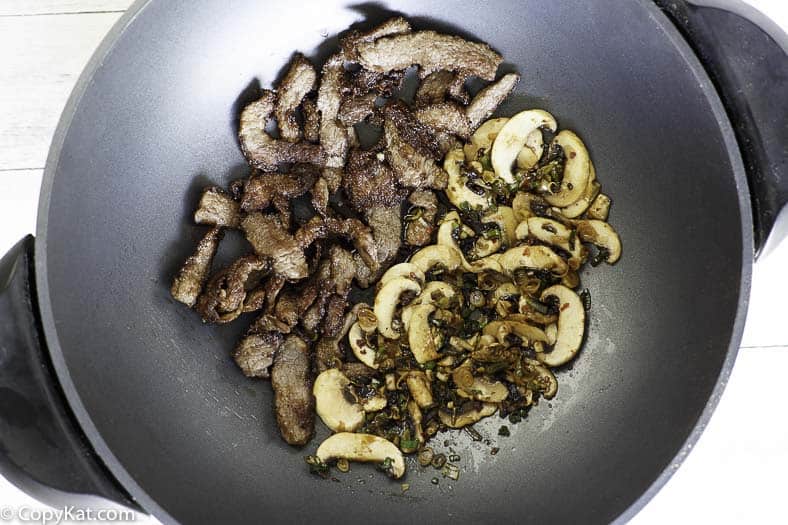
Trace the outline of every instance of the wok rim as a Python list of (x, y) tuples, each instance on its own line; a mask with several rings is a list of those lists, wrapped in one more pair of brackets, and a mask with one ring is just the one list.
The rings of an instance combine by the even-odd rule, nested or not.
[[(70, 374), (59, 340), (53, 314), (47, 272), (47, 230), (52, 190), (65, 140), (74, 117), (79, 110), (81, 101), (97, 70), (114, 49), (120, 38), (136, 19), (154, 0), (136, 0), (112, 27), (93, 54), (80, 76), (64, 108), (52, 140), (43, 175), (37, 220), (34, 257), (36, 290), (40, 316), (47, 348), (66, 400), (85, 435), (98, 456), (118, 482), (142, 508), (164, 523), (179, 522), (135, 481), (104, 440), (83, 403)], [(695, 53), (667, 16), (650, 0), (639, 0), (654, 22), (680, 54), (695, 77), (710, 106), (727, 150), (736, 187), (739, 207), (742, 245), (740, 285), (738, 291), (738, 303), (726, 356), (709, 398), (685, 441), (642, 494), (614, 519), (613, 523), (622, 524), (627, 522), (646, 506), (678, 469), (702, 434), (721, 398), (736, 359), (743, 333), (750, 293), (754, 249), (753, 244), (753, 222), (748, 181), (733, 128), (717, 91)]]

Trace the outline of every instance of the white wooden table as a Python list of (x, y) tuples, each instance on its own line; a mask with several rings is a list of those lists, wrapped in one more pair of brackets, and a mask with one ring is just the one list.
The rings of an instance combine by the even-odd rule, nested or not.
[[(673, 478), (632, 522), (640, 525), (673, 523), (758, 524), (788, 523), (784, 495), (788, 486), (788, 387), (788, 325), (784, 303), (788, 287), (788, 242), (784, 242), (775, 252), (755, 265), (751, 303), (742, 348), (725, 394), (700, 441)], [(25, 234), (34, 231), (39, 188), (48, 147), (61, 110), (81, 70), (105, 34), (127, 8), (132, 0), (0, 0), (0, 222), (0, 256)], [(0, 506), (44, 508), (0, 477)], [(749, 0), (788, 31), (788, 2), (784, 0)], [(140, 515), (138, 522), (156, 521)]]

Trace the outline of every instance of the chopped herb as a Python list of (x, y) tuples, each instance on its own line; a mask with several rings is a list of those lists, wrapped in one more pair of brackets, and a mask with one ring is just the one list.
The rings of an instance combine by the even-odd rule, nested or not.
[(432, 448), (425, 448), (419, 452), (417, 459), (420, 465), (425, 467), (431, 465), (434, 455)]
[(345, 473), (349, 471), (350, 469), (349, 463), (347, 459), (341, 458), (337, 460), (336, 465), (337, 469), (341, 472)]
[(410, 484), (408, 483), (402, 483), (401, 485), (401, 489), (403, 493), (409, 490), (410, 486)]
[(473, 441), (481, 441), (482, 437), (480, 433), (476, 430), (471, 427), (464, 427), (464, 431), (470, 436)]
[(461, 458), (459, 455), (455, 454), (451, 454), (448, 459), (453, 462), (457, 462), (461, 460)]
[(445, 464), (447, 460), (446, 456), (443, 454), (438, 454), (434, 456), (431, 462), (431, 463), (434, 468), (438, 469), (442, 468)]
[(587, 288), (580, 292), (579, 296), (582, 302), (585, 311), (590, 311), (591, 307), (591, 296), (590, 292)]
[(309, 466), (311, 473), (319, 475), (324, 478), (328, 478), (330, 471), (329, 466), (324, 462), (317, 456), (310, 455), (305, 457), (305, 461)]
[(508, 437), (510, 436), (510, 432), (508, 426), (504, 425), (499, 428), (498, 434), (499, 436)]
[(447, 464), (443, 470), (442, 473), (444, 477), (447, 477), (453, 480), (457, 480), (459, 478), (460, 472), (459, 468), (455, 465), (451, 464)]
[(415, 451), (418, 447), (419, 442), (415, 439), (402, 439), (400, 442), (400, 447), (403, 452), (408, 453)]
[(393, 459), (389, 457), (386, 457), (383, 462), (382, 462), (376, 467), (380, 470), (387, 473), (387, 474), (391, 474), (393, 466)]
[(438, 485), (439, 483), (439, 479), (437, 477), (433, 477), (431, 480), (431, 483), (434, 485)]

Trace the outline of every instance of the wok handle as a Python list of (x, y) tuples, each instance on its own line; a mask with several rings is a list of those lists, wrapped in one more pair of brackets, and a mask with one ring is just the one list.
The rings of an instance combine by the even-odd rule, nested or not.
[(54, 373), (43, 340), (38, 317), (33, 275), (33, 236), (27, 236), (13, 247), (0, 261), (0, 473), (26, 493), (47, 504), (58, 506), (88, 503), (92, 496), (99, 496), (131, 508), (139, 508), (117, 483), (89, 445), (69, 409)]
[(671, 19), (691, 45), (716, 87), (733, 125), (747, 173), (753, 209), (755, 258), (774, 248), (788, 233), (788, 102), (788, 37), (777, 25), (762, 14), (739, 0), (654, 0)]

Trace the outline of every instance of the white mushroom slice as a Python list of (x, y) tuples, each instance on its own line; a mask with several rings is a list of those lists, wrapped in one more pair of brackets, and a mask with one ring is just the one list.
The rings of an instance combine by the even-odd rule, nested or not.
[(500, 344), (509, 345), (506, 341), (506, 336), (512, 334), (529, 342), (539, 341), (546, 342), (547, 337), (543, 330), (520, 321), (508, 320), (504, 319), (491, 322), (486, 325), (483, 330), (483, 335), (490, 335), (496, 338)]
[(540, 299), (544, 301), (551, 297), (556, 297), (559, 302), (559, 313), (556, 338), (552, 351), (537, 354), (538, 360), (547, 366), (556, 367), (569, 362), (577, 353), (582, 343), (585, 325), (585, 312), (582, 302), (577, 294), (572, 290), (562, 285), (554, 285), (544, 290)]
[(557, 323), (551, 323), (545, 327), (545, 333), (547, 337), (547, 343), (550, 345), (554, 345), (557, 339)]
[(375, 349), (370, 346), (367, 342), (364, 331), (361, 328), (358, 322), (356, 322), (351, 327), (348, 334), (348, 341), (354, 354), (358, 360), (370, 368), (376, 369), (379, 367), (375, 361), (376, 354)]
[(517, 167), (522, 170), (528, 170), (537, 164), (541, 157), (543, 152), (543, 138), (541, 130), (537, 129), (532, 132), (526, 139), (526, 143), (519, 153), (516, 160)]
[(570, 254), (569, 267), (574, 270), (578, 269), (582, 261), (582, 247), (580, 242), (575, 237), (572, 230), (559, 222), (554, 220), (541, 217), (532, 217), (527, 219), (528, 229), (530, 236), (548, 244), (556, 246), (564, 250)]
[(376, 412), (384, 409), (387, 405), (387, 398), (378, 392), (376, 394), (368, 398), (364, 399), (362, 403), (362, 407), (365, 412)]
[[(460, 257), (461, 263), (464, 269), (469, 270), (470, 264), (465, 257), (461, 250), (457, 241), (454, 236), (454, 233), (457, 228), (463, 229), (467, 227), (462, 223), (457, 211), (451, 211), (444, 216), (438, 229), (437, 238), (437, 244), (441, 246), (446, 246), (454, 249)], [(470, 229), (469, 236), (474, 235), (474, 231)]]
[(512, 202), (512, 208), (514, 215), (515, 221), (519, 223), (531, 217), (536, 215), (532, 210), (532, 203), (536, 202), (544, 206), (546, 202), (541, 197), (527, 192), (519, 191), (521, 192), (517, 192)]
[(519, 269), (548, 270), (557, 275), (564, 275), (568, 270), (568, 266), (564, 260), (552, 250), (549, 247), (538, 245), (532, 246), (521, 246), (509, 249), (499, 256), (499, 262), (504, 272), (511, 276)]
[(515, 236), (517, 241), (521, 241), (527, 239), (529, 235), (529, 229), (527, 219), (518, 224), (515, 230)]
[(474, 408), (464, 411), (458, 410), (454, 412), (443, 409), (439, 410), (438, 414), (442, 423), (451, 428), (461, 428), (473, 424), (486, 417), (493, 415), (497, 409), (497, 405), (493, 403), (482, 403), (481, 408)]
[(486, 121), (474, 132), (469, 141), (464, 147), (465, 159), (469, 162), (478, 161), (480, 148), (484, 150), (481, 156), (489, 156), (495, 139), (501, 129), (509, 120), (509, 118), (494, 118)]
[(615, 230), (607, 223), (602, 220), (579, 220), (575, 222), (578, 237), (584, 242), (588, 242), (605, 249), (609, 253), (606, 259), (606, 263), (613, 264), (620, 258), (621, 252), (621, 244), (619, 236)]
[(429, 303), (427, 304), (412, 305), (409, 309), (409, 313), (407, 326), (409, 347), (418, 363), (425, 363), (439, 358), (438, 349), (439, 345), (436, 339), (440, 340), (440, 336), (435, 334), (432, 326), (429, 320), (429, 316), (436, 310), (435, 305)]
[(520, 152), (526, 144), (531, 133), (542, 127), (555, 131), (558, 126), (553, 116), (544, 110), (528, 110), (519, 113), (510, 118), (500, 130), (493, 144), (491, 158), (492, 166), (496, 176), (508, 184), (515, 182), (512, 167)]
[[(502, 248), (503, 244), (502, 240), (499, 238), (490, 238), (478, 237), (476, 240), (472, 249), (472, 257), (479, 259), (484, 258), (496, 253)], [(470, 263), (465, 269), (470, 270)]]
[(328, 462), (337, 459), (345, 459), (349, 461), (382, 463), (386, 462), (390, 463), (390, 469), (388, 473), (394, 478), (400, 478), (405, 472), (405, 464), (403, 455), (396, 445), (385, 439), (374, 435), (358, 433), (341, 432), (333, 435), (323, 441), (316, 451), (316, 455), (322, 462)]
[(475, 399), (475, 400), (493, 403), (498, 403), (503, 401), (507, 398), (509, 393), (507, 388), (502, 382), (491, 380), (485, 377), (474, 377), (473, 382), (469, 388), (465, 389), (458, 389), (457, 394), (462, 397)]
[(590, 179), (590, 160), (588, 152), (584, 144), (576, 134), (568, 130), (563, 130), (556, 135), (553, 142), (559, 144), (563, 149), (566, 156), (563, 179), (557, 192), (545, 195), (545, 200), (553, 206), (566, 207), (580, 199), (587, 187)]
[(474, 273), (480, 273), (490, 271), (500, 273), (505, 273), (500, 261), (503, 254), (494, 254), (475, 261), (469, 264), (467, 270)]
[(476, 193), (466, 186), (467, 178), (461, 174), (460, 166), (464, 161), (464, 154), (462, 149), (455, 149), (450, 151), (446, 154), (443, 166), (448, 175), (448, 182), (445, 191), (447, 197), (452, 204), (458, 208), (469, 207), (473, 209), (485, 209), (489, 207), (491, 203), (490, 197), (487, 193), (480, 195)]
[(461, 253), (457, 250), (449, 246), (437, 245), (430, 245), (418, 251), (411, 257), (410, 262), (415, 265), (425, 273), (434, 267), (439, 265), (450, 271), (454, 271), (462, 264), (461, 257)]
[(593, 162), (590, 162), (590, 172), (588, 184), (582, 196), (577, 201), (570, 205), (561, 209), (561, 214), (568, 218), (576, 218), (585, 212), (596, 197), (599, 194), (601, 186), (596, 180), (596, 174)]
[(378, 331), (385, 337), (391, 339), (397, 339), (400, 335), (398, 331), (393, 327), (392, 323), (395, 310), (403, 293), (410, 292), (420, 295), (421, 287), (417, 282), (405, 277), (397, 277), (384, 284), (375, 297), (374, 306), (374, 312), (378, 322)]
[[(455, 288), (451, 285), (442, 281), (429, 281), (424, 287), (420, 296), (414, 300), (413, 305), (430, 303), (435, 304), (440, 307), (446, 307), (444, 301), (449, 301), (458, 296), (461, 303), (462, 301), (462, 296), (458, 294)], [(403, 321), (404, 323), (404, 314)]]
[(507, 206), (498, 206), (496, 210), (483, 216), (481, 220), (482, 223), (496, 223), (499, 227), (501, 235), (501, 239), (510, 247), (514, 246), (516, 240), (515, 233), (517, 222), (512, 208)]
[(554, 375), (549, 369), (542, 365), (537, 361), (529, 359), (526, 361), (526, 365), (531, 368), (536, 375), (537, 376), (530, 381), (531, 388), (535, 387), (542, 395), (546, 399), (551, 399), (556, 395), (558, 384)]
[(417, 440), (421, 443), (425, 442), (422, 425), (422, 414), (417, 404), (414, 400), (410, 400), (407, 404), (407, 408), (409, 413), (410, 413), (411, 419), (415, 428), (415, 436)]
[(360, 403), (349, 401), (353, 398), (348, 394), (349, 380), (339, 369), (333, 368), (325, 371), (318, 375), (314, 383), (313, 389), (316, 405), (316, 411), (325, 424), (334, 432), (352, 432), (359, 428), (364, 422), (364, 411)]
[(412, 371), (407, 374), (406, 383), (412, 397), (416, 402), (419, 408), (426, 408), (431, 407), (434, 403), (429, 380), (424, 372), (416, 371)]
[(417, 266), (408, 262), (397, 264), (388, 269), (379, 280), (379, 286), (383, 286), (388, 282), (399, 277), (405, 277), (413, 280), (419, 283), (423, 283), (425, 279), (423, 271)]
[(605, 221), (607, 220), (611, 203), (610, 197), (600, 192), (592, 202), (588, 210), (587, 216), (591, 219), (595, 219)]

